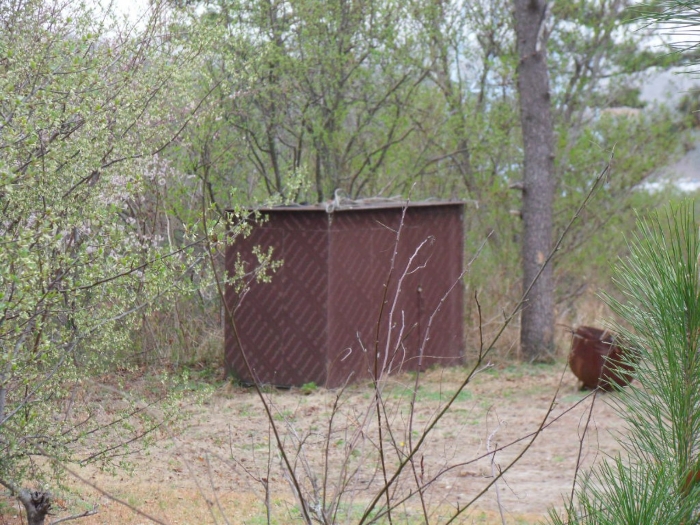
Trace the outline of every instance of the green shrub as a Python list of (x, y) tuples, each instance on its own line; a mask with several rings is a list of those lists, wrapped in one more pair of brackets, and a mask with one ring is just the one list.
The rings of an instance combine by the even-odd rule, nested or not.
[(687, 482), (700, 468), (700, 385), (700, 298), (699, 269), (700, 243), (693, 205), (687, 203), (656, 214), (639, 223), (639, 230), (630, 243), (630, 255), (615, 267), (615, 281), (621, 293), (622, 301), (607, 297), (610, 306), (622, 321), (614, 327), (628, 346), (639, 350), (635, 383), (608, 398), (625, 422), (619, 437), (623, 450), (622, 454), (606, 460), (578, 485), (576, 501), (568, 502), (564, 515), (550, 512), (550, 522), (557, 524), (668, 524), (697, 523), (700, 500), (700, 487)]

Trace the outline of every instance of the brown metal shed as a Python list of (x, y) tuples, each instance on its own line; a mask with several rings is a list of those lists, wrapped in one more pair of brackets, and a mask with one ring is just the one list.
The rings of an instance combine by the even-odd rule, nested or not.
[[(273, 258), (284, 261), (269, 283), (252, 282), (246, 294), (239, 294), (230, 286), (226, 291), (226, 303), (232, 311), (240, 342), (253, 370), (253, 375), (247, 369), (228, 316), (225, 325), (225, 359), (227, 370), (243, 381), (289, 386), (315, 382), (318, 386), (336, 387), (354, 380), (372, 377), (376, 369), (390, 372), (461, 363), (464, 352), (463, 321), (463, 202), (435, 202), (405, 203), (393, 201), (352, 202), (351, 205), (290, 206), (259, 209), (267, 221), (254, 226), (251, 236), (237, 239), (227, 248), (226, 267), (232, 272), (238, 256), (251, 269), (256, 262), (252, 247), (273, 248)], [(393, 271), (391, 262), (397, 247)]]

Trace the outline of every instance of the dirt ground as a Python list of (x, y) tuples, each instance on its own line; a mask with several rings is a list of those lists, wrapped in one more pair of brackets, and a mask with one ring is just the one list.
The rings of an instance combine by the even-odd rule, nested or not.
[[(513, 365), (493, 367), (478, 374), (427, 437), (419, 452), (393, 485), (392, 501), (409, 498), (393, 510), (395, 523), (422, 523), (424, 505), (432, 523), (443, 523), (461, 509), (457, 523), (502, 523), (500, 508), (506, 523), (535, 523), (544, 518), (549, 508), (558, 505), (570, 494), (582, 436), (592, 402), (588, 392), (579, 392), (576, 380), (563, 363), (552, 366)], [(148, 517), (134, 513), (133, 507), (167, 524), (268, 524), (266, 508), (270, 510), (270, 523), (301, 523), (289, 480), (285, 478), (269, 422), (254, 390), (222, 383), (202, 404), (183, 402), (181, 410), (187, 416), (180, 428), (164, 432), (149, 453), (133, 459), (133, 472), (114, 476), (90, 468), (76, 469), (76, 473), (128, 507), (74, 478), (71, 491), (60, 494), (54, 519), (97, 508), (97, 514), (74, 522), (82, 524), (150, 524)], [(409, 374), (391, 379), (384, 388), (383, 433), (379, 440), (374, 394), (370, 385), (355, 385), (342, 392), (311, 388), (265, 391), (290, 462), (295, 466), (301, 490), (311, 501), (326, 498), (326, 508), (341, 493), (336, 523), (355, 523), (384, 482), (377, 448), (381, 442), (389, 477), (465, 377), (465, 369), (433, 370), (421, 376), (411, 417), (415, 376)], [(604, 456), (620, 450), (610, 431), (622, 430), (621, 423), (608, 403), (611, 394), (598, 395), (582, 447), (580, 464), (583, 473)], [(507, 468), (523, 451), (547, 416), (547, 425), (513, 467)], [(6, 506), (0, 525), (22, 523)], [(546, 415), (561, 379), (561, 384), (553, 410)], [(415, 490), (419, 483), (423, 487), (423, 506)], [(509, 470), (489, 488), (499, 470)], [(486, 453), (498, 448), (495, 458)]]

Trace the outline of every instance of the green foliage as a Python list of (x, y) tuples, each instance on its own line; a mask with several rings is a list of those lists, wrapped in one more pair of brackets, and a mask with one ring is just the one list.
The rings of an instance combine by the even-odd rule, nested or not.
[(700, 17), (695, 0), (650, 0), (640, 5), (633, 5), (627, 11), (626, 15), (630, 20), (647, 28), (653, 29), (657, 36), (669, 41), (668, 46), (675, 52), (665, 54), (665, 65), (673, 64), (678, 65), (697, 65), (700, 61), (697, 41), (694, 37), (695, 30), (700, 24)]
[(607, 92), (601, 93), (597, 93), (592, 99), (594, 106), (601, 107), (609, 106), (615, 108), (634, 108), (641, 109), (647, 106), (647, 102), (641, 99), (641, 91), (640, 87), (635, 87), (622, 84), (618, 86), (614, 86), (612, 93)]
[[(406, 56), (414, 44), (412, 37), (398, 30), (407, 12), (406, 4), (389, 0), (368, 6), (347, 7), (344, 3), (293, 2), (290, 6), (276, 3), (224, 0), (207, 4), (206, 14), (193, 10), (193, 23), (203, 33), (219, 35), (218, 43), (210, 49), (200, 83), (202, 93), (211, 90), (210, 112), (191, 130), (179, 156), (189, 169), (201, 177), (206, 170), (216, 191), (234, 187), (253, 201), (276, 195), (299, 201), (325, 199), (340, 187), (352, 195), (378, 193), (380, 188), (365, 189), (373, 180), (369, 176), (382, 170), (393, 145), (404, 141), (410, 129), (409, 115), (403, 112), (416, 89), (418, 72), (406, 68)], [(288, 179), (302, 173), (308, 183), (302, 192), (290, 187)]]
[(698, 91), (691, 91), (683, 95), (678, 105), (678, 111), (687, 116), (690, 124), (696, 130), (700, 125), (700, 99)]
[[(198, 261), (192, 248), (178, 247), (157, 228), (159, 200), (169, 180), (159, 171), (156, 153), (172, 139), (170, 128), (163, 123), (162, 102), (169, 97), (173, 81), (192, 59), (192, 51), (174, 47), (156, 34), (168, 18), (160, 5), (154, 3), (148, 23), (141, 29), (117, 26), (109, 14), (99, 14), (82, 5), (50, 0), (31, 0), (0, 6), (0, 114), (0, 405), (0, 482), (15, 485), (26, 478), (41, 479), (49, 463), (37, 463), (33, 458), (47, 455), (61, 462), (73, 459), (119, 461), (125, 451), (99, 452), (148, 432), (158, 423), (148, 411), (127, 400), (114, 416), (117, 426), (98, 416), (103, 408), (90, 392), (91, 378), (111, 368), (129, 347), (137, 318), (131, 314), (148, 310), (155, 300), (179, 293), (189, 285), (182, 278)], [(151, 222), (144, 221), (145, 212), (154, 210)]]
[(318, 390), (318, 387), (315, 382), (308, 382), (310, 383), (306, 383), (301, 386), (300, 390), (303, 395), (309, 395), (313, 393)]
[(696, 510), (700, 502), (700, 492), (688, 482), (698, 471), (700, 464), (697, 453), (700, 433), (700, 415), (697, 410), (700, 399), (700, 288), (699, 275), (700, 239), (693, 205), (688, 203), (654, 214), (641, 224), (631, 243), (630, 255), (616, 266), (616, 281), (624, 298), (622, 302), (608, 297), (611, 307), (624, 323), (615, 327), (630, 352), (630, 359), (637, 360), (635, 382), (618, 393), (612, 402), (625, 423), (625, 432), (618, 437), (625, 450), (622, 456), (606, 460), (578, 489), (578, 503), (569, 506), (565, 517), (552, 516), (552, 523), (630, 524), (647, 523), (688, 523), (697, 519)]
[[(559, 261), (555, 271), (562, 295), (568, 295), (581, 285), (582, 278), (595, 286), (604, 286), (610, 278), (610, 258), (626, 253), (625, 232), (634, 228), (635, 217), (632, 209), (641, 212), (651, 210), (665, 200), (636, 189), (660, 165), (668, 164), (679, 151), (677, 127), (669, 115), (661, 112), (656, 114), (603, 114), (593, 123), (576, 136), (568, 139), (568, 164), (560, 165), (559, 196), (555, 208), (559, 229), (571, 219), (569, 213), (590, 189), (591, 180), (580, 173), (582, 169), (596, 174), (609, 160), (611, 164), (610, 175), (593, 201), (582, 213), (581, 220), (576, 224), (563, 244), (564, 255)], [(614, 143), (614, 148), (603, 147)]]

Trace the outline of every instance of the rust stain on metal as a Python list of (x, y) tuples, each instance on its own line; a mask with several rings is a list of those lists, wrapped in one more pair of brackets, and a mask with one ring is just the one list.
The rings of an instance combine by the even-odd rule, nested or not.
[[(227, 305), (234, 310), (234, 319), (241, 343), (253, 369), (253, 376), (248, 372), (228, 318), (225, 327), (226, 340), (225, 355), (227, 370), (245, 382), (255, 381), (282, 386), (301, 385), (312, 381), (325, 387), (336, 387), (352, 381), (370, 378), (382, 367), (390, 372), (461, 363), (464, 352), (463, 321), (463, 287), (460, 277), (463, 266), (463, 203), (409, 203), (402, 224), (403, 205), (375, 205), (328, 211), (322, 206), (279, 207), (260, 210), (268, 220), (255, 228), (249, 237), (237, 240), (227, 248), (227, 268), (231, 273), (238, 256), (252, 269), (256, 261), (252, 252), (253, 246), (273, 247), (273, 257), (285, 261), (270, 283), (253, 283), (244, 295), (229, 287), (226, 292)], [(396, 250), (396, 257), (392, 271), (392, 258)]]

